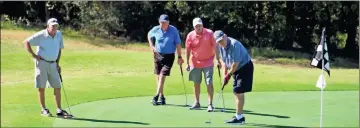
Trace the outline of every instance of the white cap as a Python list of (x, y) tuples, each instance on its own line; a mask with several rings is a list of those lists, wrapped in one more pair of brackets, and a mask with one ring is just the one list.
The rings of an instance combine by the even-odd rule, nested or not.
[(58, 25), (58, 23), (57, 19), (53, 18), (51, 18), (47, 21), (47, 25)]
[(201, 24), (202, 26), (203, 23), (201, 19), (197, 17), (198, 18), (194, 18), (193, 21), (193, 27), (197, 26), (195, 25)]

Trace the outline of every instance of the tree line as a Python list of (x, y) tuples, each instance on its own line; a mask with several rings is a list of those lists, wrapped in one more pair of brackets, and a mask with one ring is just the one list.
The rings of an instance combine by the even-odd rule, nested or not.
[(176, 26), (180, 32), (182, 40), (185, 40), (186, 36), (192, 29), (192, 19), (196, 17), (202, 18), (205, 27), (214, 30), (221, 29), (230, 36), (239, 40), (248, 46), (255, 47), (268, 47), (276, 49), (295, 50), (309, 53), (313, 53), (317, 44), (319, 43), (322, 28), (326, 27), (326, 38), (330, 54), (340, 56), (359, 59), (359, 1), (231, 1), (225, 2), (221, 1), (161, 1), (157, 2), (153, 1), (5, 1), (0, 1), (1, 14), (6, 14), (9, 20), (17, 24), (21, 24), (30, 26), (43, 25), (49, 17), (56, 17), (62, 25), (70, 27), (93, 36), (104, 36), (127, 37), (137, 41), (145, 42), (147, 32), (154, 26), (159, 24), (157, 20), (160, 15), (165, 13), (169, 15), (170, 20), (170, 24)]

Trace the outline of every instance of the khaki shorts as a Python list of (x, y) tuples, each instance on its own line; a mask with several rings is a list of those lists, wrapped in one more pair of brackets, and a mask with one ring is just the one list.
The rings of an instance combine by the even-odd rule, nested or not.
[(204, 78), (206, 83), (206, 85), (212, 85), (213, 81), (213, 66), (209, 67), (203, 68), (194, 68), (190, 69), (189, 76), (189, 80), (192, 81), (197, 84), (201, 84), (202, 78), (202, 73), (204, 74)]
[(49, 84), (51, 88), (60, 88), (61, 86), (60, 76), (59, 76), (56, 62), (52, 63), (47, 62), (43, 60), (37, 61), (36, 59), (35, 62), (35, 88), (45, 88), (48, 81), (48, 86)]

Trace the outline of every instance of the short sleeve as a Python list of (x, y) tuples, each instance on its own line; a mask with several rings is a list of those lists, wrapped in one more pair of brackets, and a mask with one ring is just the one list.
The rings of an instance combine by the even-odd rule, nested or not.
[(43, 36), (43, 31), (39, 31), (41, 32), (38, 32), (31, 36), (26, 39), (27, 43), (28, 41), (30, 45), (33, 46), (39, 46), (41, 39)]
[(236, 42), (238, 43), (235, 43), (233, 47), (234, 47), (233, 50), (232, 54), (233, 58), (233, 62), (235, 63), (240, 62), (241, 56), (240, 55), (240, 51), (241, 47), (240, 43)]
[(148, 33), (148, 37), (153, 38), (155, 37), (155, 33), (156, 27), (153, 27)]
[(180, 35), (177, 29), (175, 28), (174, 27), (175, 31), (174, 30), (175, 38), (175, 43), (176, 45), (181, 43)]

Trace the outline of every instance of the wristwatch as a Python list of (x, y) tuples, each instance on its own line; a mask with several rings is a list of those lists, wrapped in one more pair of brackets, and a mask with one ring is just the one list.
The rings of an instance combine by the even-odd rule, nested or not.
[(178, 56), (179, 59), (183, 57), (182, 56)]

